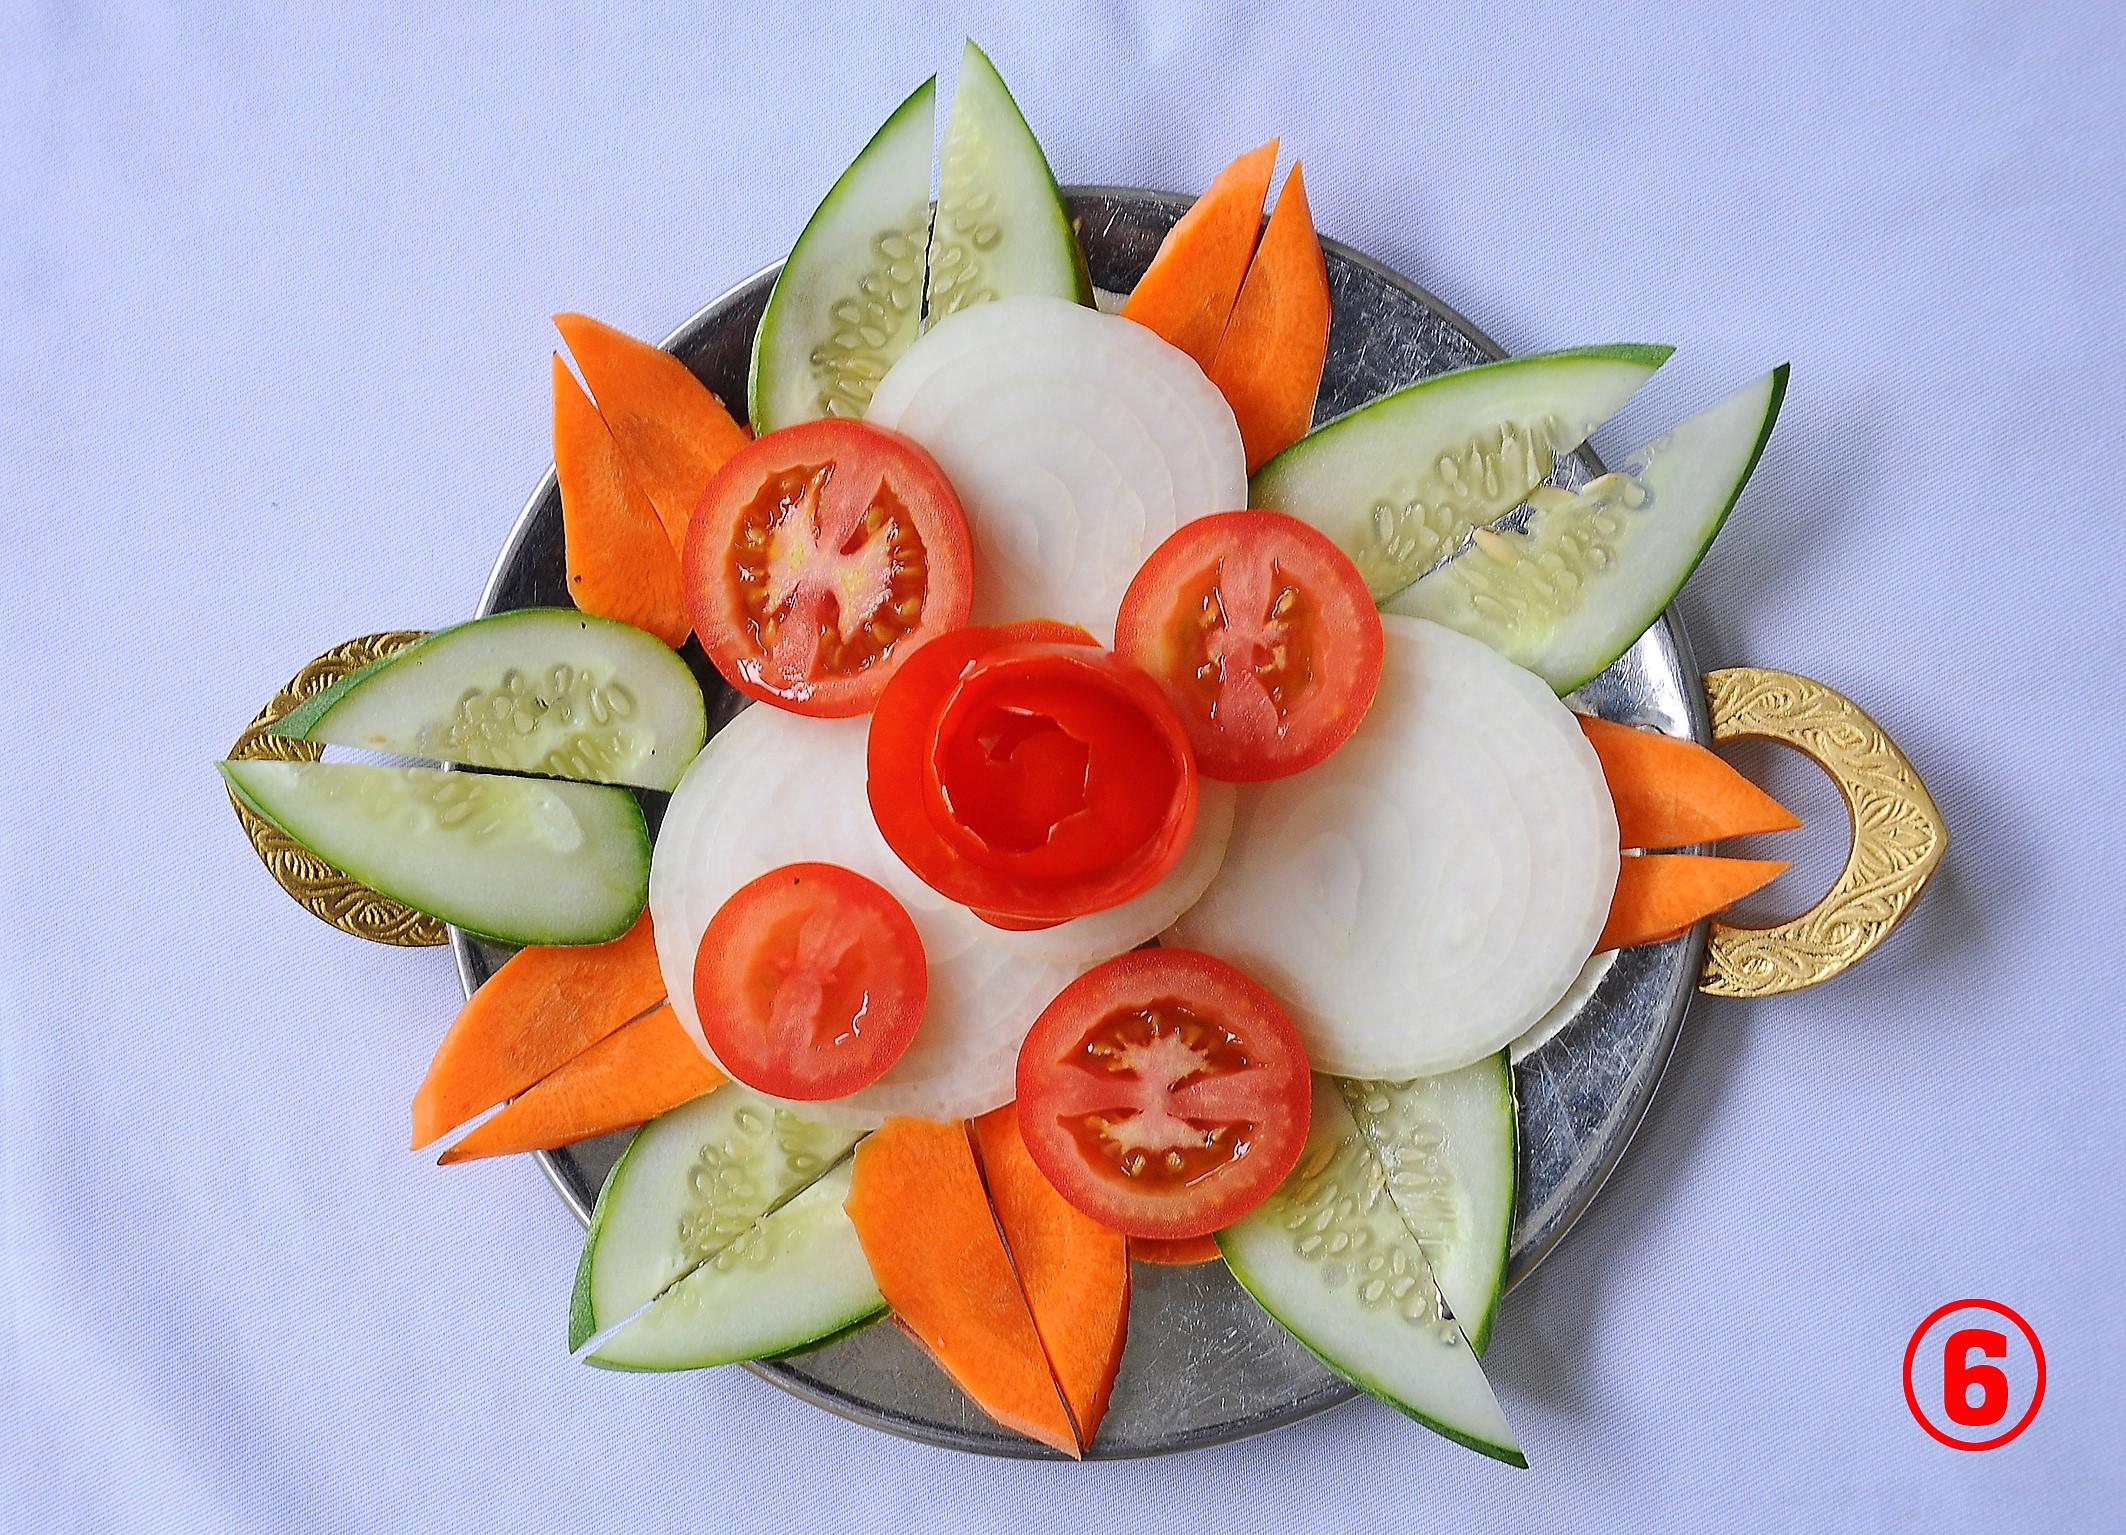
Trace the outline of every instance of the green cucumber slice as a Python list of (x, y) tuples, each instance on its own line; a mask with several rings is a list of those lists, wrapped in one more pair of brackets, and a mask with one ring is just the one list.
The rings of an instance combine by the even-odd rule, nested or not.
[(1463, 541), (1469, 531), (1509, 512), (1553, 471), (1553, 456), (1573, 451), (1632, 395), (1672, 353), (1667, 346), (1625, 344), (1582, 348), (1510, 359), (1424, 379), (1324, 424), (1263, 466), (1252, 479), (1250, 505), (1287, 512), (1317, 526), (1351, 555), (1378, 600), (1395, 595)]
[(525, 609), (483, 618), (432, 633), (395, 654), (371, 663), (310, 698), (273, 727), (276, 735), (459, 764), (664, 790), (673, 788), (706, 739), (703, 691), (683, 659), (654, 637), (623, 623), (563, 609)]
[(822, 1178), (746, 1228), (723, 1249), (693, 1269), (585, 1359), (596, 1367), (637, 1371), (687, 1370), (788, 1354), (836, 1337), (883, 1314), (886, 1307), (843, 1205), (851, 1186), (853, 1162), (846, 1158)]
[(970, 40), (965, 47), (957, 88), (940, 152), (938, 205), (929, 247), (924, 326), (973, 304), (1031, 293), (1091, 304), (1091, 279), (1071, 219), (1047, 160), (1007, 87), (984, 52)]
[(641, 808), (632, 794), (620, 788), (419, 768), (259, 759), (217, 764), (229, 787), (248, 807), (342, 873), (429, 915), (474, 934), (507, 944), (576, 945), (608, 942), (629, 930), (646, 903), (651, 845)]
[(931, 78), (901, 104), (837, 181), (805, 227), (772, 289), (755, 338), (749, 381), (749, 417), (755, 435), (823, 416), (860, 417), (879, 378), (917, 336), (920, 320), (930, 217), (931, 152), (935, 127), (935, 77)]
[(1222, 1255), (1237, 1279), (1273, 1317), (1330, 1368), (1409, 1417), (1460, 1444), (1519, 1468), (1528, 1464), (1461, 1330), (1439, 1292), (1425, 1255), (1386, 1193), (1387, 1178), (1332, 1080), (1316, 1078), (1310, 1138), (1291, 1177), (1262, 1207), (1216, 1235)]
[(1505, 1282), (1517, 1180), (1517, 1124), (1512, 1075), (1507, 1051), (1455, 1071), (1402, 1083), (1348, 1080), (1341, 1084), (1346, 1103), (1386, 1174), (1386, 1188), (1406, 1226), (1420, 1243), (1443, 1296), (1475, 1353), (1482, 1356), (1491, 1338)]
[(1529, 517), (1519, 530), (1480, 530), (1458, 554), (1383, 606), (1389, 611), (1433, 620), (1480, 639), (1566, 694), (1594, 678), (1628, 650), (1666, 608), (1710, 547), (1761, 456), (1784, 398), (1789, 367), (1782, 365), (1626, 456), (1621, 468), (1575, 493), (1553, 488), (1531, 495)]
[(730, 1246), (759, 1220), (817, 1181), (852, 1147), (859, 1133), (810, 1121), (732, 1082), (661, 1116), (638, 1131), (608, 1177), (593, 1212), (572, 1296), (569, 1347), (577, 1350), (594, 1335), (619, 1323)]

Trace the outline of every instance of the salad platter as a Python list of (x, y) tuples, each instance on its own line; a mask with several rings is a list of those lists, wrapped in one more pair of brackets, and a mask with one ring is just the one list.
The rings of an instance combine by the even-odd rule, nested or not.
[[(1599, 346), (1512, 360), (1451, 308), (1382, 264), (1315, 234), (1298, 165), (1265, 220), (1276, 141), (1238, 158), (1199, 199), (1104, 185), (1060, 188), (994, 67), (970, 43), (929, 202), (934, 84), (912, 94), (835, 185), (789, 258), (731, 287), (654, 348), (575, 314), (556, 318), (589, 391), (554, 356), (556, 464), (526, 502), (468, 624), (350, 640), (306, 667), (247, 728), (221, 769), (247, 837), (289, 894), (343, 932), (409, 947), (451, 943), (467, 1000), (413, 1101), (415, 1149), (455, 1135), (441, 1161), (530, 1151), (588, 1236), (569, 1315), (569, 1349), (600, 1367), (668, 1372), (738, 1362), (818, 1407), (915, 1440), (988, 1454), (1096, 1458), (1168, 1454), (1274, 1428), (1367, 1391), (1450, 1440), (1515, 1466), (1528, 1463), (1478, 1364), (1509, 1291), (1589, 1208), (1645, 1115), (1696, 990), (1762, 996), (1828, 979), (1881, 943), (1928, 882), (1947, 836), (1910, 763), (1856, 705), (1811, 680), (1751, 667), (1701, 677), (1669, 603), (1742, 495), (1787, 390), (1783, 365), (1606, 467), (1585, 440), (1668, 356), (1666, 346)], [(1747, 734), (1795, 745), (1838, 783), (1852, 818), (1848, 865), (1817, 907), (1773, 929), (1731, 928), (1717, 914), (1785, 865), (1712, 855), (1713, 844), (1800, 823), (1705, 748)], [(435, 762), (443, 769), (324, 762), (328, 744)]]
[[(1704, 934), (1696, 932), (1676, 943), (1624, 953), (1572, 1023), (1518, 1068), (1522, 1167), (1509, 1284), (1534, 1267), (1593, 1199), (1645, 1113), (1703, 968)], [(1142, 1362), (1127, 1357), (1092, 1456), (1148, 1455), (1216, 1443), (1272, 1427), (1351, 1398), (1355, 1390), (1296, 1344), (1215, 1264), (1193, 1268), (1140, 1269), (1132, 1299), (1132, 1333), (1157, 1345)], [(1324, 420), (1420, 378), (1504, 357), (1504, 352), (1451, 308), (1388, 268), (1333, 241), (1323, 241), (1336, 308), (1318, 412)], [(795, 1394), (874, 1426), (953, 1447), (1015, 1456), (1053, 1453), (986, 1420), (894, 1330), (874, 1328), (794, 1358), (753, 1366)], [(1587, 691), (1595, 713), (1709, 741), (1703, 690), (1681, 624), (1670, 611)], [(1191, 199), (1144, 189), (1072, 186), (1064, 191), (1097, 287), (1105, 296), (1129, 291)], [(551, 473), (534, 490), (496, 564), (477, 610), (481, 614), (566, 601), (559, 487)], [(719, 296), (663, 341), (723, 398), (741, 398), (754, 335), (779, 263)], [(625, 1135), (537, 1154), (556, 1189), (577, 1218), (586, 1222)], [(458, 968), (468, 996), (493, 973), (509, 951), (454, 932)], [(1560, 466), (1562, 483), (1585, 483), (1603, 468), (1585, 447)], [(742, 702), (703, 664), (713, 723)]]

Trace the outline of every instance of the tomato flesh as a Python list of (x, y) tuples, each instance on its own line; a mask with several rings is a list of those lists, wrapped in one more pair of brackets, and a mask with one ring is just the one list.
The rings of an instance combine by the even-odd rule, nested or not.
[(902, 1056), (914, 1036), (927, 996), (927, 968), (919, 937), (905, 910), (890, 893), (864, 877), (834, 865), (801, 862), (765, 873), (732, 895), (711, 920), (697, 953), (693, 987), (703, 1033), (719, 1065), (734, 1079), (771, 1096), (806, 1101), (843, 1097), (878, 1079)]
[(880, 831), (904, 864), (939, 892), (968, 906), (994, 925), (1022, 930), (1048, 925), (1121, 903), (1157, 882), (1184, 852), (1194, 821), (1198, 784), (1185, 732), (1157, 685), (1077, 631), (1041, 625), (962, 630), (918, 650), (881, 696), (869, 739), (869, 795)]
[(1063, 990), (1030, 1030), (1018, 1060), (1018, 1101), (1022, 1133), (1037, 1164), (1066, 1199), (1092, 1218), (1135, 1237), (1173, 1239), (1202, 1236), (1231, 1224), (1269, 1196), (1291, 1170), (1306, 1139), (1312, 1086), (1304, 1050), (1288, 1017), (1266, 991), (1231, 965), (1195, 951), (1161, 948), (1131, 952), (1097, 967)]
[(714, 476), (690, 525), (684, 564), (684, 589), (690, 616), (712, 661), (731, 686), (757, 698), (809, 715), (848, 715), (868, 710), (898, 660), (928, 638), (964, 623), (971, 597), (971, 554), (963, 511), (942, 470), (912, 441), (860, 422), (830, 419), (787, 428), (748, 444)]
[(1162, 683), (1183, 719), (1203, 771), (1211, 777), (1245, 782), (1284, 776), (1322, 761), (1359, 726), (1377, 689), (1385, 642), (1379, 617), (1363, 578), (1346, 555), (1316, 529), (1278, 512), (1246, 511), (1201, 518), (1184, 525), (1149, 557), (1128, 588), (1118, 617), (1117, 650)]

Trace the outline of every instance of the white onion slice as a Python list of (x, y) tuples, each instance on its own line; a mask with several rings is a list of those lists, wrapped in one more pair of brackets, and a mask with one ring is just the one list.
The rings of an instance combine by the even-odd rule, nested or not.
[(1568, 991), (1595, 946), (1613, 894), (1618, 862), (1616, 819), (1597, 759), (1571, 714), (1544, 683), (1476, 641), (1426, 621), (1384, 616), (1387, 646), (1378, 695), (1363, 725), (1339, 751), (1314, 769), (1243, 791), (1225, 863), (1197, 904), (1175, 924), (1176, 939), (1237, 963), (1277, 993), (1291, 1010), (1315, 1068), (1330, 1074), (1399, 1080), (1453, 1070), (1498, 1050), (1542, 1018)]
[(1109, 643), (1121, 595), (1143, 559), (1184, 521), (1248, 504), (1244, 454), (1231, 408), (1192, 360), (1140, 324), (1058, 299), (1026, 295), (954, 313), (922, 337), (885, 373), (865, 419), (911, 436), (939, 461), (963, 501), (975, 545), (973, 622), (985, 623), (1044, 617), (1079, 623)]
[(1033, 1020), (1062, 987), (1106, 953), (1068, 964), (1031, 951), (929, 889), (900, 863), (876, 830), (866, 796), (865, 719), (813, 720), (762, 705), (746, 709), (710, 739), (671, 797), (657, 838), (651, 871), (650, 905), (660, 965), (674, 1009), (691, 1036), (711, 1059), (694, 1002), (693, 969), (702, 934), (723, 901), (751, 879), (790, 862), (812, 860), (838, 864), (879, 882), (906, 906), (922, 940), (930, 975), (925, 1016), (907, 1053), (879, 1081), (845, 1098), (792, 1106), (810, 1118), (870, 1126), (898, 1114), (951, 1119), (976, 1115), (1013, 1098), (1017, 1050)]
[(1547, 1012), (1509, 1045), (1510, 1061), (1517, 1065), (1537, 1052), (1568, 1025), (1577, 1019), (1594, 998), (1616, 961), (1618, 951), (1611, 949), (1597, 953), (1590, 957), (1563, 997)]

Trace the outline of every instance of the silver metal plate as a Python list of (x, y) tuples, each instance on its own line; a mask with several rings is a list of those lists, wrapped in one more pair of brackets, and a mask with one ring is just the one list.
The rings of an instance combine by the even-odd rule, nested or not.
[[(1704, 955), (1702, 929), (1679, 942), (1625, 952), (1579, 1015), (1515, 1071), (1521, 1124), (1520, 1176), (1509, 1281), (1529, 1273), (1593, 1201), (1643, 1117), (1689, 1006)], [(1179, 1269), (1136, 1264), (1127, 1352), (1092, 1457), (1113, 1458), (1168, 1453), (1260, 1433), (1344, 1401), (1354, 1393), (1271, 1321), (1218, 1264)], [(1331, 343), (1316, 419), (1325, 420), (1418, 378), (1504, 356), (1495, 344), (1439, 300), (1359, 252), (1325, 241), (1333, 300)], [(878, 1325), (808, 1354), (752, 1367), (799, 1397), (874, 1427), (944, 1446), (1006, 1456), (1047, 1457), (1052, 1453), (992, 1425), (896, 1327)], [(1579, 696), (1600, 715), (1710, 739), (1698, 674), (1680, 627), (1669, 616)], [(1096, 285), (1117, 292), (1131, 288), (1189, 199), (1134, 189), (1088, 187), (1067, 190)], [(567, 605), (559, 492), (551, 472), (532, 495), (499, 558), (478, 609), (482, 614), (536, 605)], [(751, 341), (776, 268), (744, 281), (696, 314), (665, 343), (734, 409), (742, 409)], [(627, 1137), (617, 1134), (539, 1157), (574, 1216), (583, 1221)], [(453, 930), (452, 941), (468, 995), (508, 954)], [(742, 706), (691, 641), (685, 653), (708, 693), (712, 730)], [(1560, 479), (1574, 485), (1602, 471), (1586, 451), (1561, 467)], [(643, 795), (654, 828), (664, 796)], [(557, 1308), (566, 1285), (554, 1276)]]

